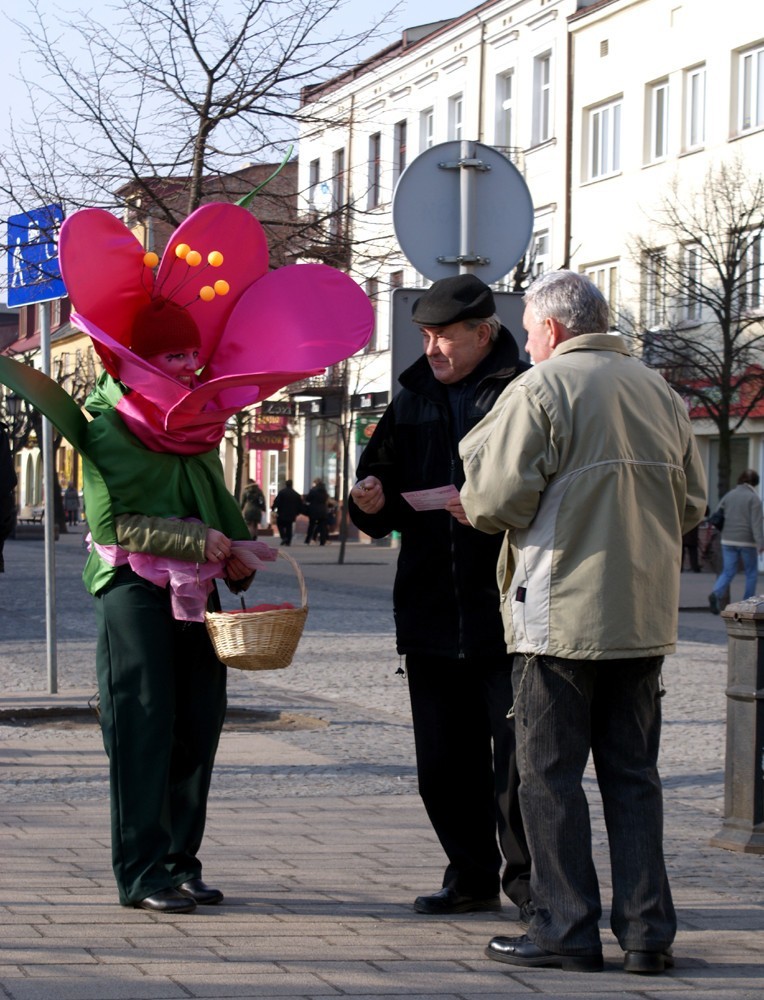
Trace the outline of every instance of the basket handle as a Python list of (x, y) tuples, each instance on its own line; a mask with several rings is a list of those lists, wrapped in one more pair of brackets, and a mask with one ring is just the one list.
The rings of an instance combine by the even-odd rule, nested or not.
[(294, 558), (280, 548), (278, 550), (278, 556), (286, 560), (291, 566), (296, 575), (300, 590), (301, 600), (301, 607), (304, 608), (307, 606), (307, 588), (302, 570)]

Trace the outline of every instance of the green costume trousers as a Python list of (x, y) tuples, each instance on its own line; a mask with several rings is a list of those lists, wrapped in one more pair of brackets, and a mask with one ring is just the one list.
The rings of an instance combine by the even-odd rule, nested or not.
[(94, 598), (98, 625), (97, 668), (103, 737), (110, 764), (112, 862), (122, 905), (130, 905), (161, 889), (172, 887), (201, 875), (201, 864), (197, 857), (205, 825), (207, 800), (213, 765), (226, 708), (226, 669), (216, 658), (203, 623), (182, 623), (172, 619), (169, 591), (140, 578), (124, 565), (110, 584)]

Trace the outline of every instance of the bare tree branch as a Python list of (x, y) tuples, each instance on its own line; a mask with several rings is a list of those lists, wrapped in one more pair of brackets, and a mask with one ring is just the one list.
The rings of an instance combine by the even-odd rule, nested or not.
[(156, 215), (174, 225), (202, 202), (205, 180), (228, 172), (243, 161), (272, 162), (294, 136), (301, 89), (357, 63), (359, 49), (389, 21), (388, 13), (368, 30), (355, 33), (329, 32), (326, 25), (341, 12), (342, 0), (242, 0), (237, 18), (225, 17), (218, 0), (118, 0), (116, 21), (106, 25), (88, 14), (64, 15), (57, 22), (33, 0), (29, 20), (14, 19), (23, 34), (29, 68), (22, 73), (29, 92), (29, 112), (14, 122), (10, 149), (0, 151), (0, 194), (13, 209), (53, 200), (70, 209), (89, 205), (117, 208), (125, 204), (118, 194), (127, 184), (143, 185), (144, 198), (152, 200), (151, 180), (172, 176), (186, 178), (184, 205), (157, 198)]
[(699, 189), (688, 189), (676, 179), (650, 221), (655, 233), (634, 239), (635, 253), (641, 269), (643, 288), (640, 317), (622, 314), (620, 326), (639, 341), (645, 361), (659, 369), (685, 399), (694, 416), (711, 420), (716, 426), (720, 441), (718, 479), (719, 494), (726, 492), (730, 482), (731, 438), (764, 402), (764, 179), (758, 172), (747, 171), (739, 159), (709, 169)]

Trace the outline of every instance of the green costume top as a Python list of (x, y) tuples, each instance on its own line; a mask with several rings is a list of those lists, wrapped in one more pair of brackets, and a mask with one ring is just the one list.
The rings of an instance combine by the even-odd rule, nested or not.
[[(129, 431), (114, 408), (126, 389), (104, 372), (84, 407), (95, 418), (89, 422), (66, 392), (40, 372), (5, 358), (0, 358), (0, 380), (33, 403), (61, 432), (81, 454), (83, 461), (83, 487), (86, 517), (93, 540), (102, 546), (118, 544), (115, 520), (119, 515), (132, 514), (166, 518), (196, 518), (234, 539), (248, 540), (250, 536), (236, 501), (226, 488), (217, 450), (194, 455), (181, 455), (149, 450)], [(108, 584), (116, 571), (92, 549), (83, 572), (83, 579), (89, 592), (95, 594)]]

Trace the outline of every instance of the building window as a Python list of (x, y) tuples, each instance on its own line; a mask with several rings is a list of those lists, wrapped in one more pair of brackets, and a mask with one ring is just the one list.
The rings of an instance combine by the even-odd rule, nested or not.
[(433, 146), (434, 142), (434, 110), (431, 106), (420, 113), (420, 152)]
[(748, 234), (749, 238), (742, 254), (739, 280), (741, 311), (750, 312), (760, 312), (764, 304), (764, 229), (760, 228)]
[(739, 54), (738, 72), (739, 78), (738, 103), (738, 131), (743, 132), (764, 125), (764, 44)]
[(668, 104), (669, 96), (668, 81), (664, 80), (648, 86), (648, 129), (647, 158), (648, 162), (654, 162), (665, 159), (668, 151)]
[(403, 287), (404, 279), (404, 274), (403, 270), (397, 270), (390, 273), (390, 286), (391, 290)]
[(369, 139), (368, 178), (368, 195), (367, 208), (372, 209), (378, 207), (381, 203), (381, 133), (377, 132), (371, 135)]
[(547, 52), (534, 58), (533, 77), (533, 108), (532, 145), (537, 145), (547, 141), (551, 136), (551, 52)]
[(514, 72), (510, 71), (499, 75), (496, 79), (496, 115), (495, 144), (500, 147), (512, 147), (514, 138), (513, 105)]
[(342, 232), (342, 211), (345, 205), (345, 150), (342, 148), (335, 151), (332, 158), (332, 214), (330, 220), (330, 233), (334, 236), (340, 236)]
[(644, 323), (647, 329), (657, 329), (665, 327), (666, 284), (666, 255), (664, 249), (655, 249), (645, 253), (643, 259), (643, 305)]
[(366, 348), (366, 353), (380, 350), (378, 342), (379, 335), (378, 312), (379, 286), (378, 278), (372, 277), (365, 280), (365, 291), (373, 309), (374, 321), (373, 332)]
[(463, 136), (463, 94), (458, 94), (449, 98), (448, 103), (448, 136), (449, 140), (461, 140)]
[(312, 159), (309, 165), (309, 206), (311, 213), (316, 213), (316, 196), (320, 182), (320, 159)]
[(700, 147), (705, 143), (706, 93), (706, 67), (702, 65), (685, 71), (684, 77), (685, 97), (685, 128), (684, 149), (691, 150)]
[(588, 276), (601, 292), (608, 302), (610, 321), (610, 329), (616, 329), (618, 324), (618, 261), (608, 261), (583, 268), (583, 273)]
[(702, 304), (701, 300), (702, 284), (702, 259), (701, 248), (699, 244), (688, 244), (684, 249), (684, 288), (683, 319), (691, 323), (700, 321), (702, 317)]
[(407, 165), (407, 121), (403, 120), (395, 124), (394, 129), (394, 151), (393, 174), (393, 183), (397, 182)]
[(551, 267), (551, 247), (550, 232), (548, 228), (534, 231), (531, 244), (530, 274), (533, 279), (549, 271)]
[(587, 156), (588, 170), (585, 172), (589, 180), (610, 176), (620, 171), (621, 109), (622, 107), (621, 98), (590, 109), (587, 113)]

